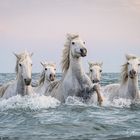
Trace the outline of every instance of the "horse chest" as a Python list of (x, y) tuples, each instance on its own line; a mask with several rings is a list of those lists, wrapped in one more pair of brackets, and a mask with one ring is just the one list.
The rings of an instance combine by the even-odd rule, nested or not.
[(64, 85), (65, 89), (67, 92), (68, 96), (72, 96), (76, 95), (80, 90), (81, 92), (81, 88), (82, 88), (80, 83), (79, 82), (76, 78), (71, 76), (69, 79), (70, 80), (67, 80), (63, 83), (66, 83)]
[(16, 88), (15, 83), (13, 83), (10, 85), (9, 86), (5, 92), (3, 96), (3, 98), (8, 98), (16, 95), (17, 93), (16, 92)]

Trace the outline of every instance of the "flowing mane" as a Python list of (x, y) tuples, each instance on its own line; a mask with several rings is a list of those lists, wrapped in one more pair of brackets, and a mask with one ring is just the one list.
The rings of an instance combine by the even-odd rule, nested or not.
[(92, 62), (90, 62), (89, 67), (96, 66), (100, 66), (101, 68), (101, 64), (97, 62), (96, 63)]
[(18, 66), (19, 62), (21, 62), (25, 59), (26, 59), (27, 56), (29, 56), (29, 53), (25, 51), (26, 52), (24, 52), (20, 54), (16, 55), (17, 57), (15, 69), (16, 75), (18, 72)]
[(41, 76), (40, 74), (39, 84), (40, 86), (43, 82), (44, 84), (45, 78), (45, 71), (42, 71)]
[(70, 49), (71, 41), (74, 39), (79, 37), (79, 35), (75, 34), (67, 34), (67, 37), (66, 42), (65, 42), (63, 51), (61, 65), (62, 63), (62, 72), (65, 73), (66, 73), (67, 69), (68, 71), (70, 60), (69, 61), (70, 57), (70, 55), (69, 57), (70, 53)]
[(122, 83), (125, 83), (128, 79), (128, 67), (127, 63), (126, 63), (122, 65), (121, 74)]

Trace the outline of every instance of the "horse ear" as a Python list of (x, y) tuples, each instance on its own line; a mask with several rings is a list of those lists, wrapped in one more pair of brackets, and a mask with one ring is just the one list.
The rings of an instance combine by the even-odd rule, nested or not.
[(135, 55), (131, 54), (126, 54), (126, 59), (128, 60), (137, 58)]
[(30, 55), (32, 57), (34, 55), (33, 51)]
[(53, 63), (53, 66), (56, 67), (56, 63)]
[(67, 33), (66, 36), (70, 41), (71, 39), (71, 34), (69, 33)]
[(100, 66), (102, 67), (103, 66), (103, 62), (100, 62)]
[(66, 38), (67, 36), (67, 39), (71, 40), (77, 37), (80, 37), (78, 36), (80, 35), (76, 34), (67, 33)]
[(90, 67), (94, 64), (92, 62), (88, 62), (88, 63)]
[(16, 57), (18, 60), (20, 58), (19, 55), (13, 52), (13, 53)]
[(42, 62), (39, 63), (44, 67), (46, 65)]

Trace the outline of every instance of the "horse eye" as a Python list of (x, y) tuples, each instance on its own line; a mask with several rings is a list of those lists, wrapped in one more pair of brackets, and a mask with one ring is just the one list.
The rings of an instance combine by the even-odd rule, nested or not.
[(140, 63), (137, 65), (140, 66)]
[(129, 62), (127, 62), (127, 65), (129, 65)]
[(90, 73), (91, 72), (94, 70), (90, 69)]
[(82, 43), (85, 44), (85, 42)]
[(19, 64), (20, 67), (23, 65)]
[(102, 72), (102, 70), (99, 71)]
[(55, 71), (57, 70), (55, 69), (54, 69)]
[(72, 42), (72, 45), (76, 44), (74, 43), (76, 42)]
[(47, 70), (47, 68), (44, 69)]

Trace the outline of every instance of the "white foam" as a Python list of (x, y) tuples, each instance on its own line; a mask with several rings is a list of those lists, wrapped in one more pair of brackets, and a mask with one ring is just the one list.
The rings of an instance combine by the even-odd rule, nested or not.
[(83, 105), (81, 106), (85, 105), (80, 98), (79, 98), (75, 96), (68, 96), (65, 103), (67, 105)]
[[(110, 101), (106, 98), (104, 98), (102, 105), (104, 107), (112, 107), (123, 108), (127, 107), (125, 108), (130, 108), (132, 103), (132, 100), (128, 99), (118, 98), (120, 99), (115, 99), (112, 101)], [(73, 96), (74, 97), (70, 96), (66, 99), (66, 103), (64, 104), (68, 105), (72, 105), (77, 106), (75, 105), (86, 106), (93, 106), (97, 107), (97, 105), (98, 107), (97, 102), (93, 103), (83, 103), (81, 99), (77, 97)]]
[(75, 96), (68, 96), (65, 103), (67, 105), (78, 106), (76, 105), (81, 106), (92, 106), (97, 107), (97, 105), (98, 107), (97, 102), (91, 102), (93, 101), (86, 102), (82, 102), (84, 101), (80, 98)]
[(43, 109), (54, 108), (60, 105), (60, 102), (56, 99), (52, 97), (48, 96), (49, 97), (45, 96), (41, 96), (37, 95), (31, 96), (25, 96), (23, 97), (19, 95), (15, 96), (14, 96), (8, 99), (1, 99), (0, 102), (0, 110), (16, 109), (27, 109), (36, 110)]
[(104, 99), (103, 106), (111, 106), (119, 108), (125, 108), (123, 107), (130, 108), (131, 104), (132, 104), (132, 100), (128, 99), (120, 98), (112, 100), (114, 101), (109, 101), (106, 97), (106, 99)]

